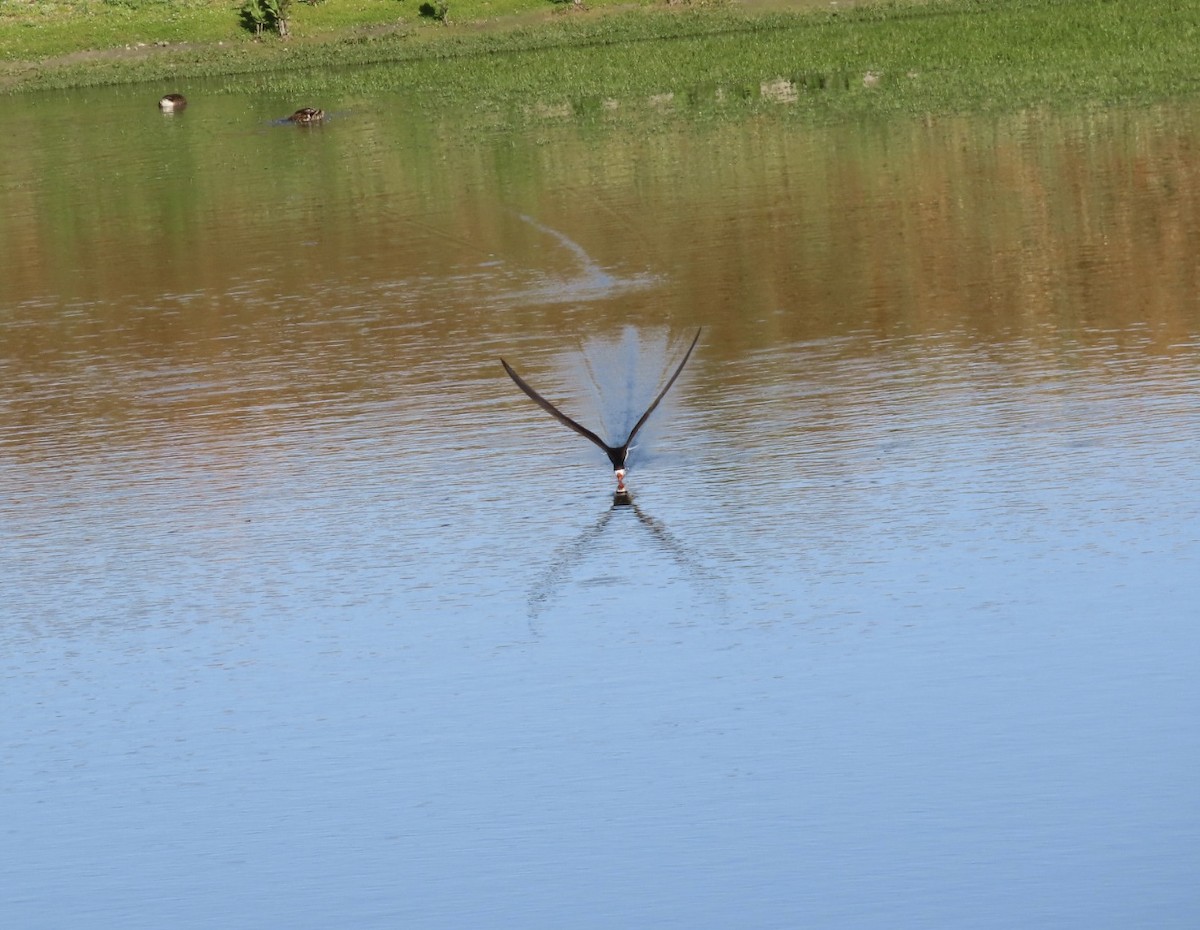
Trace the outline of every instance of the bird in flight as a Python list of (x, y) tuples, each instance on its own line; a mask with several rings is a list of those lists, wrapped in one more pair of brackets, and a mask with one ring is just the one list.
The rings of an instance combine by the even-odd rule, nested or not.
[(519, 388), (544, 410), (564, 425), (586, 438), (604, 450), (613, 467), (617, 485), (616, 494), (620, 496), (629, 494), (625, 482), (627, 456), (634, 439), (678, 378), (697, 344), (701, 333), (699, 328), (692, 342), (680, 363), (659, 393), (638, 420), (622, 444), (618, 446), (610, 445), (593, 432), (565, 414), (532, 387), (502, 358), (501, 362), (505, 370)]

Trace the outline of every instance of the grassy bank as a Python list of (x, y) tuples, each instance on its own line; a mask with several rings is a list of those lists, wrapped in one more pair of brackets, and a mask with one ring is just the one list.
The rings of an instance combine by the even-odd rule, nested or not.
[[(912, 0), (837, 5), (796, 0), (783, 9), (733, 5), (616, 8), (616, 0), (591, 0), (586, 12), (537, 0), (451, 0), (448, 25), (420, 12), (421, 0), (328, 0), (320, 5), (295, 4), (290, 41), (267, 37), (257, 42), (237, 21), (238, 3), (201, 0), (46, 3), (5, 1), (0, 6), (0, 87), (9, 91), (136, 81), (180, 82), (208, 75), (254, 75), (253, 83), (292, 91), (342, 81), (405, 87), (435, 105), (457, 100), (496, 105), (596, 101), (658, 95), (751, 97), (816, 109), (920, 112), (1019, 108), (1032, 105), (1165, 99), (1198, 92), (1194, 53), (1200, 45), (1200, 5), (1168, 0)], [(331, 78), (328, 68), (385, 63), (389, 67)]]

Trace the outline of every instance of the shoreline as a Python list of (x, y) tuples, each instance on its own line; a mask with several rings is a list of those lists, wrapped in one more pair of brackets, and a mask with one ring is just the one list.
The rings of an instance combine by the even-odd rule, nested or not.
[[(0, 95), (132, 83), (186, 84), (188, 80), (243, 77), (263, 89), (318, 82), (362, 88), (354, 68), (386, 65), (388, 80), (441, 107), (459, 101), (498, 107), (542, 105), (547, 102), (688, 93), (715, 86), (749, 97), (777, 80), (803, 89), (837, 87), (846, 92), (807, 94), (798, 108), (818, 120), (866, 114), (1007, 111), (1032, 107), (1147, 102), (1200, 95), (1192, 37), (1200, 33), (1200, 9), (1182, 8), (1171, 0), (1110, 0), (1101, 6), (1076, 0), (917, 0), (831, 5), (798, 0), (789, 3), (639, 6), (620, 0), (601, 0), (589, 10), (512, 0), (510, 13), (440, 24), (393, 17), (390, 21), (364, 20), (294, 30), (291, 40), (239, 38), (235, 29), (214, 41), (166, 38), (113, 48), (80, 48), (37, 60), (0, 58)], [(411, 16), (415, 0), (393, 1), (389, 16), (399, 7)], [(333, 3), (303, 9), (332, 17)], [(468, 11), (483, 9), (484, 0), (462, 0)]]

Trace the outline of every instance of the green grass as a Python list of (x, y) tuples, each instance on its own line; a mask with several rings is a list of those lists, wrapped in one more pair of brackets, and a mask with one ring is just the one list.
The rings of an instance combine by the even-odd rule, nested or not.
[[(54, 0), (0, 0), (0, 61), (38, 60), (86, 51), (114, 50), (141, 43), (215, 43), (250, 44), (254, 36), (243, 27), (239, 15), (242, 0), (76, 0), (67, 3)], [(419, 12), (423, 0), (324, 0), (314, 5), (298, 1), (292, 4), (291, 24), (293, 41), (322, 40), (359, 35), (376, 28), (384, 29), (403, 23), (444, 28)], [(535, 12), (551, 13), (556, 7), (552, 0), (450, 0), (450, 21), (452, 25), (476, 24), (514, 15)], [(590, 9), (626, 4), (631, 0), (590, 0)]]
[(118, 48), (130, 44), (161, 41), (209, 43), (229, 39), (235, 34), (236, 17), (230, 4), (156, 3), (135, 7), (89, 0), (73, 3), (0, 0), (0, 61), (41, 59), (84, 51)]
[[(577, 111), (602, 110), (598, 101), (635, 99), (668, 94), (695, 104), (737, 98), (762, 109), (780, 109), (777, 95), (790, 99), (790, 110), (814, 117), (888, 112), (907, 113), (993, 110), (1161, 99), (1197, 93), (1196, 51), (1200, 46), (1200, 4), (1168, 0), (911, 0), (811, 9), (751, 10), (730, 4), (604, 12), (590, 0), (591, 13), (555, 15), (546, 0), (451, 0), (451, 25), (445, 27), (415, 14), (420, 0), (329, 0), (317, 6), (296, 4), (292, 42), (255, 41), (231, 23), (237, 4), (129, 2), (132, 8), (100, 3), (38, 4), (1, 0), (0, 78), (8, 90), (214, 75), (247, 75), (246, 84), (289, 92), (334, 87), (348, 92), (405, 88), (432, 107), (460, 102), (492, 109), (569, 105)], [(136, 33), (145, 41), (189, 42), (193, 45), (38, 62), (28, 50), (100, 48)], [(41, 40), (12, 33), (37, 32), (39, 15), (47, 19)]]

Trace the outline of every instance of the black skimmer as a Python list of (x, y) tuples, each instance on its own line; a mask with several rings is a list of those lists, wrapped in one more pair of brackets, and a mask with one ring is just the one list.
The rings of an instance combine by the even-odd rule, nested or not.
[(628, 491), (625, 484), (626, 460), (631, 444), (639, 431), (666, 395), (681, 373), (697, 343), (702, 331), (698, 329), (696, 335), (679, 365), (654, 400), (638, 420), (623, 443), (618, 446), (609, 445), (595, 433), (560, 411), (557, 407), (545, 398), (519, 376), (515, 370), (502, 358), (501, 362), (505, 370), (519, 388), (544, 410), (564, 425), (588, 439), (605, 451), (613, 467), (617, 483), (616, 496), (621, 497), (627, 495)]

